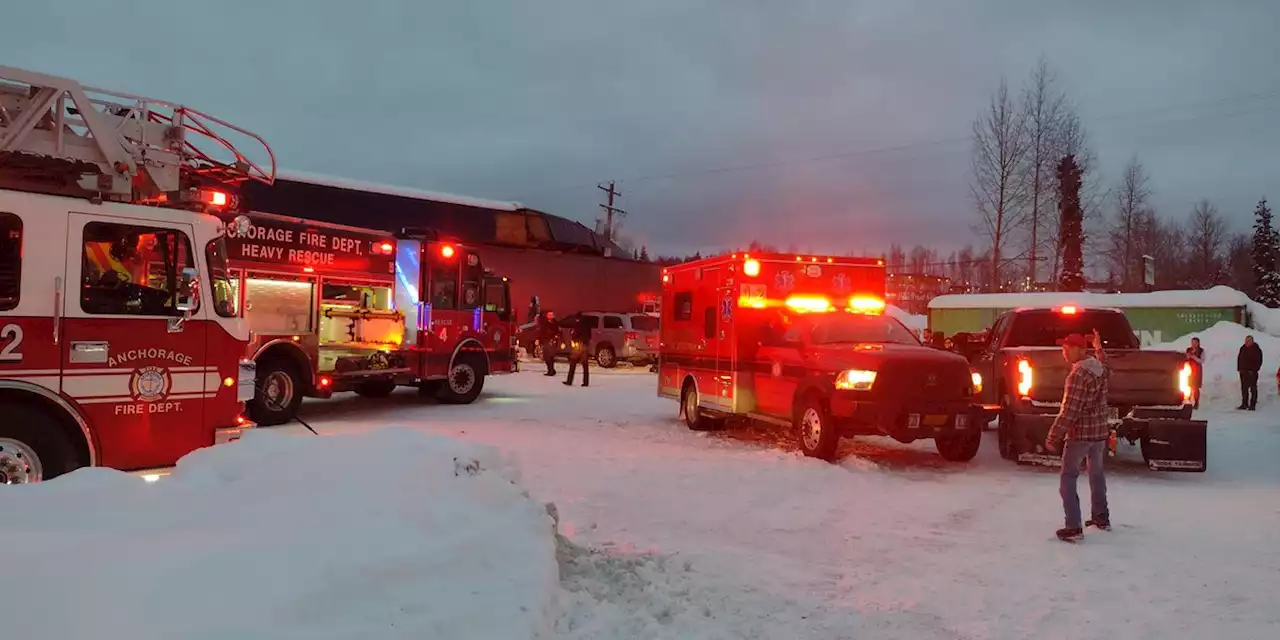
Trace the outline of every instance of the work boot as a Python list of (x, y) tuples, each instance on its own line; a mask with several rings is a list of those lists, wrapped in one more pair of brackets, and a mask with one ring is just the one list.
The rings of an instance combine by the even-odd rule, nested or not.
[(1087, 521), (1085, 526), (1093, 526), (1104, 531), (1109, 531), (1111, 528), (1108, 518), (1094, 518), (1094, 519)]
[(1061, 540), (1069, 542), (1075, 542), (1081, 540), (1083, 537), (1083, 530), (1080, 528), (1063, 528), (1056, 531), (1057, 537)]

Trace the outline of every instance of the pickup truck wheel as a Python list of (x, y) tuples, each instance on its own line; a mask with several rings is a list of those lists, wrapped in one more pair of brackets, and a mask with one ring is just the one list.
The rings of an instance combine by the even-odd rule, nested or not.
[(681, 400), (681, 412), (688, 428), (693, 431), (712, 431), (721, 428), (725, 422), (721, 419), (712, 418), (703, 414), (699, 406), (699, 399), (696, 387), (692, 382), (686, 382), (682, 391)]
[(1013, 434), (1014, 422), (1014, 416), (1006, 409), (1002, 409), (998, 419), (998, 447), (1001, 457), (1007, 460), (1016, 460), (1018, 453), (1016, 447), (1016, 441)]
[(935, 445), (941, 457), (948, 462), (967, 462), (973, 460), (980, 448), (982, 437), (982, 431), (975, 431), (957, 434), (940, 436), (935, 439)]
[(253, 421), (262, 426), (272, 426), (287, 423), (295, 417), (303, 397), (303, 389), (302, 380), (296, 368), (290, 361), (277, 358), (258, 364), (256, 386), (254, 397), (248, 404), (249, 414)]
[(814, 394), (808, 394), (797, 408), (793, 421), (798, 434), (801, 450), (807, 457), (813, 457), (832, 462), (836, 461), (836, 454), (841, 435), (830, 415), (822, 398)]

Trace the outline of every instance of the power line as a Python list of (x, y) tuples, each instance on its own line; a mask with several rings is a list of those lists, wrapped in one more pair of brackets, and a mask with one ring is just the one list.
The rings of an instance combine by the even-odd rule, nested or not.
[[(629, 183), (655, 181), (740, 172), (818, 162), (836, 161), (859, 156), (868, 156), (947, 146), (970, 142), (974, 140), (972, 134), (897, 145), (857, 149), (831, 154), (789, 159), (647, 175), (625, 178), (618, 181)], [(1265, 91), (1239, 95), (1106, 115), (1092, 118), (1093, 122), (1106, 122), (1195, 107), (1228, 103), (1235, 104), (1270, 100), (1280, 97), (1280, 88)], [(1182, 124), (1212, 119), (1224, 119), (1252, 113), (1274, 110), (1280, 105), (1274, 105), (1263, 109), (1253, 109), (1223, 113), (1212, 111), (1170, 121), (1144, 124)], [(522, 197), (539, 194), (583, 189), (593, 187), (595, 183), (564, 186), (527, 192)]]

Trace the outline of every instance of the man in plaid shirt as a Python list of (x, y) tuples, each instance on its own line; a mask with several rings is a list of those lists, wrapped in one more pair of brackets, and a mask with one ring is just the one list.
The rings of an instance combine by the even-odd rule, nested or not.
[(1065, 515), (1065, 527), (1055, 533), (1064, 541), (1076, 541), (1083, 537), (1082, 516), (1077, 490), (1077, 484), (1081, 463), (1086, 461), (1091, 493), (1092, 519), (1087, 523), (1104, 530), (1110, 529), (1104, 469), (1105, 454), (1110, 433), (1108, 403), (1107, 399), (1109, 370), (1106, 365), (1100, 337), (1095, 328), (1092, 338), (1093, 356), (1087, 352), (1088, 343), (1083, 335), (1071, 334), (1061, 341), (1064, 358), (1072, 366), (1066, 380), (1061, 408), (1048, 433), (1044, 447), (1052, 452), (1062, 449), (1060, 489)]

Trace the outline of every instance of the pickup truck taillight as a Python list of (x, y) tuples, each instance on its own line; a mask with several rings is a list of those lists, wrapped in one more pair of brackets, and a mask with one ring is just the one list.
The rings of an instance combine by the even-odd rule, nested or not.
[(636, 341), (640, 338), (638, 332), (633, 331), (629, 331), (624, 334), (625, 340), (632, 341)]
[(1017, 364), (1018, 378), (1017, 389), (1019, 396), (1028, 396), (1033, 385), (1033, 370), (1029, 360), (1019, 360)]
[(972, 389), (974, 394), (981, 394), (983, 387), (983, 382), (981, 374), (976, 371), (971, 371), (971, 379)]
[(1193, 390), (1191, 385), (1192, 367), (1190, 363), (1184, 363), (1178, 373), (1177, 381), (1178, 387), (1183, 396), (1183, 404), (1192, 402), (1192, 398)]

